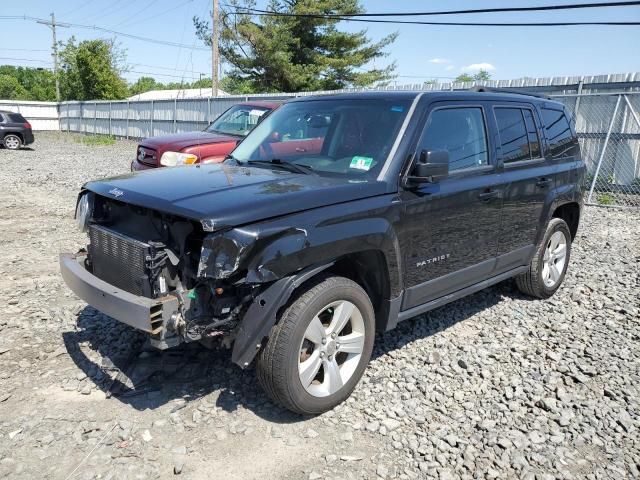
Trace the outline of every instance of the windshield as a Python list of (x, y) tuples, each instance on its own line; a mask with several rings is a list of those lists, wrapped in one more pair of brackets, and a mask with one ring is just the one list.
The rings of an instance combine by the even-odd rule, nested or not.
[(269, 165), (265, 161), (294, 164), (309, 168), (314, 173), (358, 178), (375, 176), (381, 169), (394, 143), (410, 105), (410, 100), (368, 99), (327, 100), (309, 100), (286, 104), (264, 119), (233, 152), (233, 159), (239, 163), (256, 162), (255, 166)]
[(256, 126), (264, 115), (271, 110), (268, 108), (259, 106), (243, 105), (237, 105), (227, 110), (208, 126), (205, 131), (211, 133), (218, 133), (245, 136)]

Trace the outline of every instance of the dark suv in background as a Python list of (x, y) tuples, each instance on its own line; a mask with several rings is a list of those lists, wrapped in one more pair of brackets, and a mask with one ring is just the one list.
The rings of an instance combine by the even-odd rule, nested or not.
[(3, 146), (8, 149), (16, 150), (23, 146), (33, 143), (35, 141), (31, 125), (20, 113), (0, 110), (0, 140)]
[(147, 175), (127, 175), (86, 183), (78, 199), (76, 217), (81, 230), (88, 232), (88, 249), (61, 256), (62, 276), (78, 297), (115, 319), (148, 333), (152, 344), (161, 349), (193, 341), (233, 344), (232, 361), (244, 369), (257, 357), (257, 379), (275, 401), (296, 412), (316, 415), (347, 399), (370, 361), (376, 330), (385, 332), (401, 322), (512, 277), (522, 292), (541, 299), (551, 297), (562, 285), (580, 219), (585, 169), (571, 117), (562, 104), (547, 99), (519, 94), (468, 92), (368, 92), (300, 98), (286, 103), (260, 122), (222, 164), (160, 169)]

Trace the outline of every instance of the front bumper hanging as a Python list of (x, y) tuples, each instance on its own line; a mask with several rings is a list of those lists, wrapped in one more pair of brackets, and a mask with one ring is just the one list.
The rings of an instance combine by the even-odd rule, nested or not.
[(180, 304), (177, 297), (169, 295), (153, 299), (135, 295), (114, 286), (100, 279), (89, 272), (84, 266), (86, 254), (80, 253), (76, 254), (60, 254), (60, 268), (63, 279), (70, 289), (80, 298), (101, 312), (119, 321), (135, 328), (149, 333), (154, 336), (163, 337), (163, 331), (170, 322), (172, 316), (180, 311)]

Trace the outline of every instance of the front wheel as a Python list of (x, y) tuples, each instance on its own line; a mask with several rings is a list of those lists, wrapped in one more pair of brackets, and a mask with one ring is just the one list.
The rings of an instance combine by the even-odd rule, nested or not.
[(261, 352), (257, 364), (258, 380), (265, 391), (275, 402), (294, 412), (307, 415), (324, 413), (345, 400), (352, 392), (362, 375), (371, 357), (375, 332), (374, 311), (367, 293), (356, 283), (344, 277), (323, 277), (299, 293), (282, 315), (279, 322), (272, 331), (266, 346)]
[(19, 136), (13, 134), (9, 134), (4, 137), (3, 143), (6, 148), (12, 150), (17, 150), (22, 146), (22, 142)]
[(532, 260), (528, 271), (516, 277), (516, 284), (523, 293), (540, 298), (548, 298), (553, 295), (563, 282), (569, 262), (572, 236), (565, 221), (559, 218), (553, 218), (549, 223), (543, 239)]

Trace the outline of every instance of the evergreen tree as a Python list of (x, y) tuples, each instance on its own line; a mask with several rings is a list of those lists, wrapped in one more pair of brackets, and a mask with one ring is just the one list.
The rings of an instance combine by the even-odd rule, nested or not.
[[(220, 54), (232, 67), (227, 83), (244, 91), (269, 91), (292, 92), (329, 89), (339, 89), (354, 86), (367, 86), (388, 81), (393, 77), (395, 62), (383, 68), (365, 68), (371, 61), (388, 56), (384, 49), (398, 37), (396, 32), (372, 43), (364, 30), (353, 32), (342, 31), (338, 28), (339, 20), (324, 17), (264, 16), (251, 15), (246, 9), (255, 7), (254, 0), (231, 0), (231, 12), (221, 12)], [(287, 14), (340, 15), (363, 13), (363, 9), (358, 0), (271, 0), (268, 7), (269, 11)], [(197, 34), (207, 45), (211, 45), (211, 31), (208, 19), (193, 18)]]

